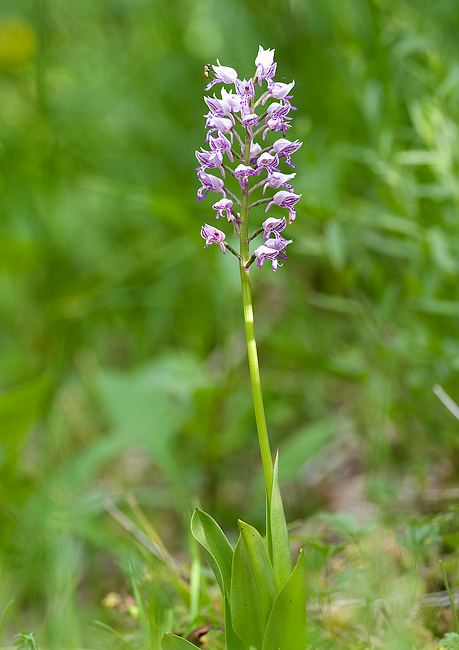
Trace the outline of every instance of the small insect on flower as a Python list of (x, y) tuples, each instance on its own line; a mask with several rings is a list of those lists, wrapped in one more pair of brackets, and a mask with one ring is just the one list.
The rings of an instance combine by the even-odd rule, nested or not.
[(206, 63), (203, 70), (203, 77), (201, 78), (208, 78), (211, 71), (211, 65), (210, 63)]

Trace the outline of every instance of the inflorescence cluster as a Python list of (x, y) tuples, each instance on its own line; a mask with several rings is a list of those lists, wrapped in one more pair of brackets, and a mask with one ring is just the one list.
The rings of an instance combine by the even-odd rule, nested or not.
[[(269, 259), (275, 272), (280, 265), (279, 259), (286, 259), (286, 246), (292, 242), (281, 235), (287, 224), (286, 218), (278, 219), (270, 217), (249, 238), (248, 233), (248, 212), (256, 206), (266, 204), (265, 213), (274, 205), (288, 209), (288, 224), (296, 218), (295, 205), (302, 196), (295, 193), (290, 183), (296, 173), (282, 173), (279, 168), (281, 158), (292, 168), (291, 155), (303, 144), (297, 140), (291, 141), (285, 138), (291, 118), (288, 113), (295, 109), (290, 102), (294, 80), (289, 84), (273, 81), (277, 65), (274, 61), (274, 50), (265, 50), (260, 46), (255, 62), (256, 70), (253, 79), (241, 80), (233, 68), (219, 65), (206, 66), (206, 77), (212, 67), (214, 75), (206, 87), (206, 91), (218, 83), (234, 85), (235, 89), (228, 92), (224, 86), (221, 90), (221, 98), (204, 96), (209, 112), (205, 115), (207, 134), (205, 140), (210, 149), (195, 152), (199, 163), (197, 175), (201, 185), (198, 191), (198, 202), (206, 198), (209, 190), (221, 194), (222, 198), (213, 205), (217, 218), (226, 217), (240, 238), (240, 255), (225, 241), (226, 236), (224, 232), (208, 224), (202, 227), (201, 234), (207, 245), (218, 243), (224, 253), (228, 249), (239, 258), (246, 269), (256, 260), (258, 269)], [(281, 132), (283, 136), (270, 145), (262, 146), (254, 140), (260, 137), (264, 145), (268, 131)], [(240, 199), (224, 184), (228, 173), (240, 184)], [(253, 254), (248, 254), (248, 243), (263, 232), (263, 243), (254, 250)], [(250, 203), (253, 192), (262, 187), (263, 198)], [(265, 80), (267, 87), (256, 100), (256, 86), (261, 87)], [(266, 190), (276, 190), (272, 196), (265, 196)], [(218, 169), (219, 177), (207, 172)]]

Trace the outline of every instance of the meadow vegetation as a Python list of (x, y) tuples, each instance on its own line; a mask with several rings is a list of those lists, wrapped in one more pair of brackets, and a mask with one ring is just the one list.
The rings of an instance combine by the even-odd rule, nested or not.
[(0, 7), (1, 224), (0, 455), (0, 647), (103, 650), (158, 649), (164, 631), (188, 636), (204, 625), (203, 647), (222, 648), (221, 598), (213, 576), (190, 533), (189, 520), (194, 507), (201, 507), (218, 520), (231, 540), (236, 541), (238, 517), (260, 529), (264, 520), (263, 482), (250, 392), (237, 265), (214, 246), (204, 252), (199, 227), (214, 217), (210, 202), (196, 203), (195, 153), (204, 135), (203, 66), (217, 59), (251, 76), (257, 47), (274, 48), (285, 81), (295, 80), (294, 136), (304, 143), (295, 156), (295, 191), (301, 194), (288, 262), (274, 274), (267, 265), (252, 273), (256, 327), (267, 416), (273, 448), (279, 447), (279, 473), (293, 552), (304, 546), (307, 572), (308, 650), (422, 650), (459, 647), (454, 609), (445, 590), (445, 573), (453, 596), (459, 584), (459, 421), (446, 397), (459, 402), (459, 89), (458, 8), (452, 0), (265, 0), (78, 0), (4, 0)]

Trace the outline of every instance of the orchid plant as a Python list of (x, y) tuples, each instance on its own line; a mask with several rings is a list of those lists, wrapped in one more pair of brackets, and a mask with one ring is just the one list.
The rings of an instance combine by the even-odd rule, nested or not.
[[(291, 182), (296, 173), (283, 173), (280, 168), (281, 160), (292, 169), (291, 155), (302, 145), (298, 140), (290, 141), (284, 137), (290, 127), (291, 91), (294, 85), (274, 81), (277, 65), (274, 61), (274, 50), (260, 48), (255, 61), (256, 70), (253, 78), (240, 80), (236, 69), (220, 65), (206, 66), (207, 76), (211, 76), (206, 92), (216, 84), (233, 85), (234, 91), (221, 88), (221, 98), (204, 96), (209, 112), (205, 115), (207, 132), (206, 139), (209, 149), (195, 152), (198, 161), (197, 176), (202, 185), (198, 191), (198, 201), (205, 199), (209, 191), (223, 195), (213, 206), (217, 218), (226, 218), (231, 223), (233, 234), (239, 241), (239, 252), (229, 244), (223, 231), (205, 223), (201, 230), (206, 248), (214, 243), (219, 245), (223, 253), (230, 252), (237, 258), (239, 263), (250, 374), (257, 430), (266, 487), (266, 540), (249, 524), (239, 521), (239, 538), (234, 549), (218, 525), (211, 516), (200, 510), (194, 512), (191, 524), (192, 534), (205, 551), (222, 593), (224, 604), (226, 650), (304, 650), (306, 617), (305, 560), (301, 550), (293, 571), (286, 521), (278, 481), (278, 453), (272, 458), (264, 409), (255, 336), (251, 289), (249, 273), (253, 262), (259, 270), (268, 259), (274, 272), (287, 260), (286, 247), (292, 242), (281, 234), (296, 217), (295, 205), (302, 196), (295, 194)], [(263, 205), (266, 213), (274, 206), (288, 209), (288, 215), (281, 218), (269, 217), (249, 235), (249, 218), (254, 208)], [(163, 650), (184, 650), (193, 645), (184, 639), (174, 635), (165, 635), (162, 642)], [(265, 144), (270, 131), (283, 134), (271, 144)], [(250, 243), (262, 234), (262, 243), (250, 253)], [(262, 189), (261, 198), (254, 198), (255, 192)], [(216, 170), (220, 176), (212, 175), (207, 170)]]

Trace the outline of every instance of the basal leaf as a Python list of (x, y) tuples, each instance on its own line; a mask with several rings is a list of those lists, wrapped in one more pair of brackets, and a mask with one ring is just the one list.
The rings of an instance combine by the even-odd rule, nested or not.
[(223, 595), (229, 598), (230, 592), (233, 550), (229, 542), (220, 527), (210, 515), (198, 509), (196, 509), (192, 516), (191, 525), (192, 534), (205, 550), (208, 560), (218, 582)]
[(177, 636), (172, 634), (165, 634), (162, 639), (161, 646), (163, 650), (196, 650), (196, 646), (188, 641), (182, 637)]
[(287, 526), (279, 487), (278, 472), (278, 463), (279, 453), (275, 452), (273, 482), (270, 507), (270, 515), (268, 520), (268, 524), (270, 531), (270, 551), (274, 572), (277, 582), (278, 587), (280, 590), (291, 574), (292, 566), (290, 549)]
[(305, 559), (303, 550), (301, 550), (297, 563), (292, 573), (275, 600), (266, 628), (263, 643), (262, 650), (304, 650), (306, 643), (305, 633), (306, 615)]
[(240, 536), (233, 555), (230, 604), (233, 628), (246, 645), (261, 649), (266, 625), (277, 593), (277, 586), (276, 581), (264, 542), (257, 530), (244, 522), (239, 521)]
[(243, 642), (237, 635), (234, 630), (232, 623), (232, 620), (230, 606), (228, 599), (225, 597), (224, 601), (225, 621), (225, 638), (226, 650), (246, 650), (246, 646)]

